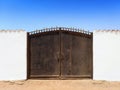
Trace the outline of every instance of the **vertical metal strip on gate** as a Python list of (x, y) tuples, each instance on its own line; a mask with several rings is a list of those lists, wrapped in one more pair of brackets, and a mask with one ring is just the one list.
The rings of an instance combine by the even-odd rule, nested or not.
[(60, 61), (59, 60), (60, 64), (59, 62), (60, 68), (60, 72), (59, 70), (60, 74), (59, 72), (59, 78), (61, 78), (61, 28), (59, 28), (59, 37), (60, 47), (59, 52), (60, 50), (59, 54), (60, 53), (59, 57)]

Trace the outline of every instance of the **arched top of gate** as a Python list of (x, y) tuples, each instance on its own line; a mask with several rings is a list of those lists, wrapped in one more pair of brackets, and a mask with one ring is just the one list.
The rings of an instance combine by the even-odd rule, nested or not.
[(91, 36), (92, 34), (92, 32), (83, 30), (81, 29), (76, 28), (72, 28), (60, 27), (53, 27), (51, 28), (47, 28), (39, 30), (37, 30), (29, 32), (29, 35), (34, 35), (42, 33), (51, 32), (63, 31), (70, 32), (74, 33), (75, 32), (79, 34), (81, 34)]

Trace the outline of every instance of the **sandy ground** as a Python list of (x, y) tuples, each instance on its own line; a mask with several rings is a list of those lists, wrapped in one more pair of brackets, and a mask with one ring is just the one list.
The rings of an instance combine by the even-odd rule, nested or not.
[(0, 81), (0, 90), (120, 90), (120, 82), (114, 82), (102, 81), (86, 80), (28, 80), (24, 81)]

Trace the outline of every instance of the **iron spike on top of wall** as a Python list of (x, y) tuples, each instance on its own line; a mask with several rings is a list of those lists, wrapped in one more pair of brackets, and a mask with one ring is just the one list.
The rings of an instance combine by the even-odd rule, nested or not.
[(47, 32), (53, 31), (57, 31), (61, 30), (65, 31), (76, 32), (85, 34), (90, 35), (92, 34), (92, 32), (86, 31), (85, 30), (72, 27), (71, 28), (65, 27), (50, 27), (52, 28), (47, 28), (39, 30), (29, 32), (30, 35), (35, 34)]

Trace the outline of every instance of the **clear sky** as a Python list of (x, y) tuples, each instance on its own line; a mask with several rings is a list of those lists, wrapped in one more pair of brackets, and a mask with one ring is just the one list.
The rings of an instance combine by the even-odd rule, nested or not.
[(15, 29), (13, 30), (19, 29), (23, 29), (27, 31), (31, 31), (48, 27), (54, 27), (58, 26), (67, 27), (72, 27), (79, 28), (92, 31), (94, 30), (105, 29), (119, 29), (120, 31), (120, 0), (0, 0), (0, 30), (3, 29)]

